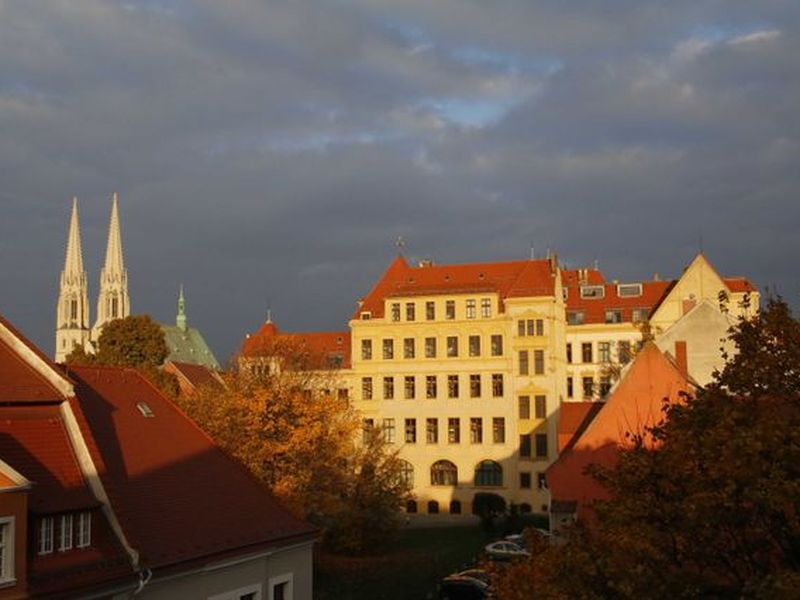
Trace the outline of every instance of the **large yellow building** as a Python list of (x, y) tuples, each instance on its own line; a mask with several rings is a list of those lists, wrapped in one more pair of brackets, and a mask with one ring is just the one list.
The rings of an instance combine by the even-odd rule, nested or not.
[[(642, 339), (642, 323), (649, 322), (655, 335), (664, 335), (701, 305), (718, 315), (721, 293), (729, 298), (727, 320), (737, 317), (743, 297), (749, 293), (756, 308), (759, 296), (746, 279), (723, 279), (700, 254), (676, 281), (606, 282), (598, 269), (561, 269), (556, 258), (464, 265), (410, 264), (399, 255), (360, 303), (349, 324), (349, 332), (292, 335), (328, 356), (327, 364), (339, 368), (339, 393), (347, 393), (369, 427), (380, 427), (388, 441), (400, 449), (415, 496), (407, 511), (434, 514), (468, 514), (476, 492), (496, 492), (525, 511), (546, 512), (549, 499), (543, 472), (557, 456), (560, 406), (567, 401), (601, 400), (611, 390), (618, 367), (627, 363)], [(270, 322), (245, 342), (244, 353), (260, 346), (261, 339), (279, 334)]]

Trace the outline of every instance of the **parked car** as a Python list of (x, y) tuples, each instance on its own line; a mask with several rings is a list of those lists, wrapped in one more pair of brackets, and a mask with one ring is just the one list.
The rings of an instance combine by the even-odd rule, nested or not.
[(459, 574), (455, 574), (444, 578), (440, 583), (439, 588), (439, 600), (486, 600), (492, 597), (487, 584), (480, 580), (470, 576), (463, 576)]
[(469, 577), (476, 579), (490, 586), (491, 584), (491, 577), (489, 573), (483, 569), (471, 568), (453, 574), (452, 576)]
[(502, 540), (488, 544), (485, 548), (485, 552), (490, 559), (495, 560), (510, 560), (514, 558), (518, 558), (530, 556), (529, 552), (513, 542)]
[(521, 548), (527, 548), (527, 541), (524, 534), (520, 533), (516, 534), (507, 535), (504, 539), (511, 542), (516, 544)]

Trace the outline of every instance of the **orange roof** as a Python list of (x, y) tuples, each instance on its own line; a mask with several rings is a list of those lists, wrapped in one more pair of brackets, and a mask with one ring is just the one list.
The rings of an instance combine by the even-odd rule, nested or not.
[(398, 256), (391, 264), (378, 282), (362, 301), (352, 318), (359, 319), (362, 312), (369, 311), (374, 318), (382, 318), (384, 314), (384, 302), (386, 298), (399, 296), (432, 295), (438, 294), (496, 292), (503, 299), (513, 297), (554, 295), (554, 279), (549, 259), (451, 265), (435, 265), (409, 266), (402, 256)]
[(601, 402), (593, 402), (562, 402), (559, 411), (557, 430), (559, 452), (566, 450), (573, 444), (595, 416), (605, 403)]
[(747, 293), (756, 291), (756, 287), (745, 277), (730, 277), (722, 279), (732, 293)]
[(250, 335), (244, 340), (241, 353), (245, 356), (257, 356), (270, 348), (272, 343), (278, 340), (296, 344), (303, 350), (310, 354), (312, 362), (319, 368), (349, 368), (351, 363), (351, 335), (349, 331), (339, 332), (306, 332), (282, 333), (273, 322), (267, 320), (255, 334)]
[(618, 295), (618, 284), (612, 283), (603, 283), (604, 293), (603, 298), (581, 298), (580, 285), (568, 286), (568, 295), (566, 301), (566, 311), (582, 311), (584, 315), (584, 323), (605, 323), (605, 311), (615, 309), (622, 310), (622, 322), (632, 322), (632, 309), (646, 309), (648, 317), (665, 296), (675, 282), (669, 281), (641, 281), (642, 295), (632, 297), (628, 296), (622, 297)]
[(626, 433), (646, 433), (646, 429), (661, 421), (663, 414), (663, 403), (665, 399), (673, 403), (681, 401), (681, 392), (690, 392), (693, 388), (688, 380), (654, 343), (650, 342), (639, 352), (608, 400), (569, 449), (564, 452), (547, 470), (547, 479), (553, 500), (577, 502), (579, 518), (588, 514), (588, 508), (593, 500), (608, 498), (608, 491), (584, 471), (590, 464), (598, 464), (605, 467), (613, 467), (617, 461), (619, 448), (627, 443)]
[(222, 386), (218, 377), (211, 369), (203, 365), (173, 361), (169, 361), (164, 366), (165, 370), (174, 374), (179, 378), (179, 382), (184, 381), (190, 388), (194, 389), (207, 384)]

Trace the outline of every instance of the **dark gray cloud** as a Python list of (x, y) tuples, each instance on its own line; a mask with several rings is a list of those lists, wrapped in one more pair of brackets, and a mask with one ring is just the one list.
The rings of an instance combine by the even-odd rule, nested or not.
[(746, 274), (762, 285), (775, 286), (795, 303), (800, 290), (795, 264), (800, 216), (800, 9), (795, 1), (632, 1), (556, 3), (527, 0), (416, 0), (126, 1), (0, 1), (0, 309), (49, 352), (53, 343), (54, 307), (71, 195), (79, 195), (86, 261), (94, 297), (112, 190), (120, 191), (124, 238), (134, 310), (170, 321), (179, 283), (186, 284), (190, 321), (205, 331), (213, 348), (224, 359), (262, 321), (269, 306), (284, 329), (340, 329), (393, 255), (396, 236), (405, 236), (408, 255), (447, 262), (510, 259), (555, 247), (570, 264), (586, 264), (597, 258), (609, 277), (624, 279), (677, 274), (702, 243), (711, 260), (726, 274)]

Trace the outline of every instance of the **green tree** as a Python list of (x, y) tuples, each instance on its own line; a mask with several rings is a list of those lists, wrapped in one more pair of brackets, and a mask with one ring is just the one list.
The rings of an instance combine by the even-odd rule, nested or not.
[(800, 325), (780, 298), (770, 298), (761, 314), (740, 321), (729, 334), (737, 350), (712, 384), (682, 404), (665, 406), (664, 420), (649, 431), (656, 444), (646, 443), (642, 435), (632, 434), (632, 445), (620, 450), (618, 464), (609, 470), (595, 466), (591, 471), (611, 493), (611, 500), (595, 503), (595, 520), (572, 527), (563, 545), (539, 547), (530, 560), (514, 566), (500, 576), (499, 597), (503, 599), (540, 598), (600, 598), (791, 597), (800, 587), (800, 404), (796, 376), (800, 371), (800, 356), (793, 348)]

